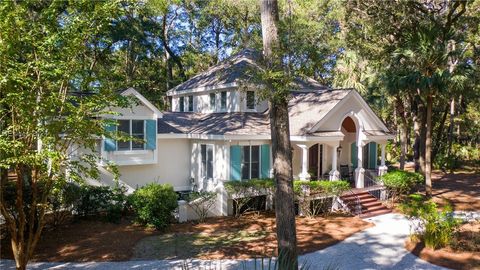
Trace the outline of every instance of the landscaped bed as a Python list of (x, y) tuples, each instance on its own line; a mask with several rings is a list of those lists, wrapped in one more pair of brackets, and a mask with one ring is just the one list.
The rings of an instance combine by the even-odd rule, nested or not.
[[(454, 269), (480, 269), (480, 222), (474, 221), (472, 222), (463, 224), (454, 235), (452, 242), (449, 246), (435, 250), (425, 247), (425, 243), (407, 240), (405, 245), (408, 250), (419, 257), (434, 264), (443, 266)], [(438, 204), (441, 209), (448, 204), (456, 211), (480, 211), (480, 174), (476, 171), (465, 171), (467, 170), (453, 173), (444, 173), (436, 170), (432, 175), (433, 179), (433, 201)]]
[(405, 245), (408, 250), (417, 256), (425, 260), (434, 264), (454, 269), (476, 270), (480, 269), (480, 222), (470, 222), (462, 225), (459, 230), (455, 235), (451, 246), (435, 250), (425, 247), (424, 243), (410, 240), (407, 240)]
[[(128, 221), (124, 220), (119, 224), (104, 223), (99, 221), (83, 221), (72, 223), (51, 231), (45, 231), (38, 245), (33, 261), (78, 261), (114, 261), (134, 259), (171, 259), (200, 258), (204, 259), (239, 258), (246, 258), (258, 256), (271, 256), (276, 245), (275, 230), (275, 217), (271, 214), (250, 214), (239, 218), (227, 217), (211, 218), (202, 224), (185, 223), (171, 225), (166, 231), (162, 233), (133, 225)], [(356, 217), (338, 216), (307, 218), (297, 218), (297, 224), (298, 246), (301, 253), (305, 253), (321, 249), (334, 244), (357, 232), (373, 225)], [(5, 238), (1, 246), (1, 257), (11, 259), (10, 244)]]

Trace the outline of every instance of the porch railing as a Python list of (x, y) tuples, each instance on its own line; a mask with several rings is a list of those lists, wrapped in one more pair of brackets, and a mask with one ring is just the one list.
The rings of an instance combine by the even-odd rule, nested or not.
[(365, 170), (364, 177), (364, 188), (379, 187), (383, 186), (382, 180), (378, 178), (377, 173), (375, 170)]

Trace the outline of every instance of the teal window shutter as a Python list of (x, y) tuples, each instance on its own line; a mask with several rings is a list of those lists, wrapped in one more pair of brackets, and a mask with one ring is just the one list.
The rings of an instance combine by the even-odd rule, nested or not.
[(265, 144), (261, 145), (261, 173), (260, 177), (263, 178), (267, 178), (269, 177), (270, 165), (270, 147), (268, 144)]
[(377, 164), (377, 144), (374, 142), (370, 142), (369, 145), (369, 169), (375, 169)]
[[(116, 149), (116, 142), (114, 139), (105, 137), (104, 140), (104, 150), (107, 151), (115, 151)], [(106, 132), (108, 133), (112, 133), (116, 131), (116, 125), (112, 124), (107, 124), (105, 127)]]
[(241, 180), (241, 168), (242, 150), (241, 146), (237, 145), (234, 145), (230, 146), (230, 180)]
[(357, 168), (358, 164), (358, 160), (357, 153), (358, 149), (356, 143), (357, 142), (355, 142), (351, 144), (351, 161), (353, 168)]
[(146, 120), (146, 149), (151, 150), (157, 149), (156, 148), (156, 138), (157, 132), (156, 125), (157, 121), (155, 120)]

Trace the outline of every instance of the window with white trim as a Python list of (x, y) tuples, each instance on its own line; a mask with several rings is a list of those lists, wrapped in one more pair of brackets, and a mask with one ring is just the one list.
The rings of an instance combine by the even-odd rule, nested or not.
[(185, 99), (182, 95), (182, 97), (179, 97), (179, 110), (180, 112), (184, 112), (185, 110)]
[(201, 144), (201, 174), (202, 178), (207, 179), (213, 179), (213, 145), (211, 144)]
[(123, 151), (134, 150), (145, 150), (145, 120), (118, 120), (117, 131), (121, 132), (123, 136), (129, 136), (134, 139), (128, 140), (117, 140), (117, 150)]
[(211, 93), (209, 94), (210, 102), (210, 107), (212, 111), (215, 111), (216, 107), (215, 109), (216, 105), (216, 95), (215, 93)]
[(226, 110), (227, 106), (227, 93), (226, 91), (222, 91), (221, 94), (221, 110)]
[(247, 109), (255, 109), (255, 92), (253, 91), (247, 91), (246, 94), (246, 105)]
[(260, 170), (260, 146), (258, 145), (253, 145), (249, 146), (243, 146), (242, 153), (242, 161), (241, 165), (242, 175), (242, 179), (252, 179), (259, 178)]
[(193, 112), (194, 108), (192, 107), (194, 107), (193, 104), (193, 95), (189, 95), (191, 96), (188, 96), (188, 110), (189, 112)]

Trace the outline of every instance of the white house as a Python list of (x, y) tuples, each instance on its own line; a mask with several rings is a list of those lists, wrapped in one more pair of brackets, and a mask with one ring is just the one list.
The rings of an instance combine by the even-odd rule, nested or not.
[[(161, 112), (133, 88), (124, 91), (122, 95), (132, 95), (138, 99), (138, 105), (128, 109), (118, 109), (122, 116), (113, 116), (120, 124), (115, 128), (145, 140), (145, 144), (131, 141), (119, 142), (108, 139), (103, 140), (100, 149), (103, 159), (117, 163), (121, 175), (120, 182), (133, 189), (151, 182), (170, 183), (178, 192), (195, 189), (219, 190), (218, 205), (214, 212), (219, 215), (227, 215), (228, 199), (223, 188), (223, 181), (270, 177), (272, 165), (268, 108), (267, 102), (258, 99), (259, 89), (252, 85), (249, 71), (258, 67), (256, 63), (259, 55), (251, 50), (245, 50), (166, 92), (173, 108), (171, 112)], [(325, 179), (335, 180), (352, 176), (352, 186), (360, 188), (365, 186), (367, 170), (375, 170), (380, 174), (385, 171), (385, 144), (393, 136), (355, 89), (329, 89), (310, 79), (305, 80), (297, 79), (289, 103), (290, 131), (293, 150), (293, 172), (295, 178), (304, 180)], [(108, 183), (112, 182), (112, 176), (102, 169), (101, 182)]]

